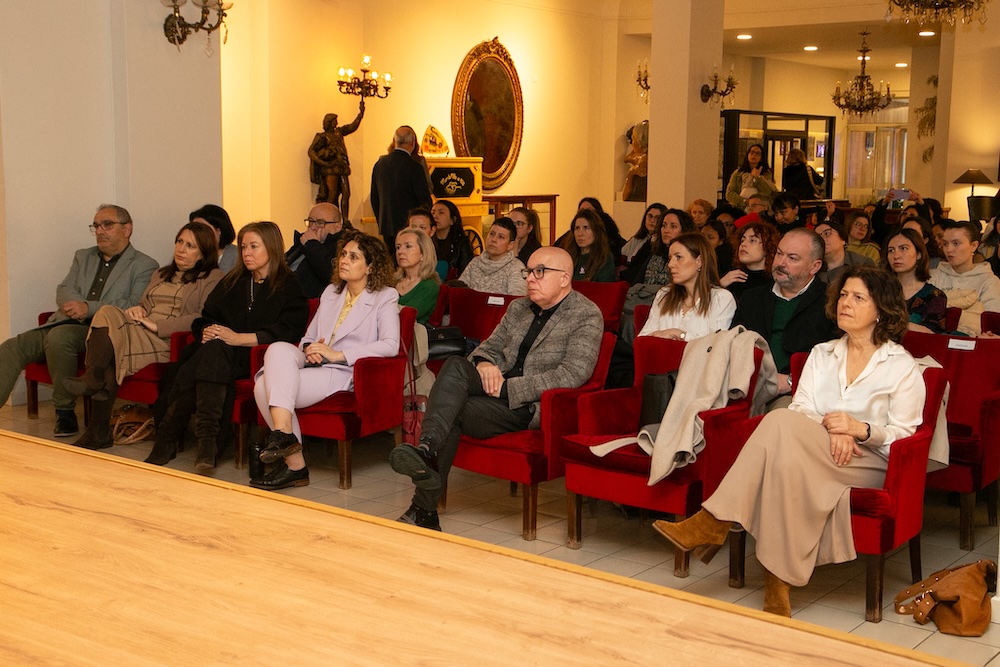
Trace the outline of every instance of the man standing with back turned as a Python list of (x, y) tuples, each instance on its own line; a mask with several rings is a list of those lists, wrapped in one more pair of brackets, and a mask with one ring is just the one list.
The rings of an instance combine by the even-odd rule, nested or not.
[(395, 257), (395, 235), (407, 225), (409, 211), (420, 206), (431, 208), (431, 198), (423, 168), (413, 159), (412, 154), (416, 146), (416, 135), (411, 128), (404, 126), (397, 129), (393, 138), (394, 151), (378, 159), (373, 169), (370, 194), (371, 202), (379, 228), (390, 254)]

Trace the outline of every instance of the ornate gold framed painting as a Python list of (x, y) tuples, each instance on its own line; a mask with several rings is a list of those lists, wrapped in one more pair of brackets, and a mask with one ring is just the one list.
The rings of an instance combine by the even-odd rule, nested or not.
[(457, 75), (452, 98), (452, 132), (457, 157), (483, 157), (483, 188), (489, 190), (496, 190), (508, 179), (514, 168), (519, 152), (523, 128), (522, 94), (518, 76), (509, 52), (496, 38), (480, 43), (467, 54)]

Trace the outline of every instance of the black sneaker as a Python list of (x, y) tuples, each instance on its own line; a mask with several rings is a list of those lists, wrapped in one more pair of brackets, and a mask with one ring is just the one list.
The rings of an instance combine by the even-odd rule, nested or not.
[(430, 511), (419, 508), (414, 503), (409, 508), (398, 520), (400, 522), (428, 529), (442, 531), (437, 511)]
[(416, 447), (406, 444), (394, 448), (390, 453), (389, 460), (391, 468), (397, 473), (409, 476), (417, 488), (429, 491), (440, 489), (442, 485), (440, 476), (437, 470), (437, 458), (427, 447)]
[(56, 410), (57, 420), (53, 434), (57, 437), (71, 437), (79, 434), (79, 427), (75, 411), (71, 410)]

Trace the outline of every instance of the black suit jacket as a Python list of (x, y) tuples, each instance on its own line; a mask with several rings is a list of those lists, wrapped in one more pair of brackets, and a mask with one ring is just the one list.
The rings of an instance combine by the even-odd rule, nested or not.
[[(405, 151), (397, 149), (379, 159), (373, 168), (370, 194), (372, 206), (382, 234), (387, 243), (394, 238), (396, 233), (407, 225), (407, 217), (410, 210), (419, 206), (431, 206), (431, 199), (426, 176), (421, 166)], [(394, 248), (390, 247), (390, 252), (394, 253)]]
[[(815, 276), (813, 281), (801, 297), (791, 318), (785, 328), (783, 336), (783, 347), (788, 357), (797, 352), (809, 352), (815, 344), (838, 337), (838, 328), (825, 316), (826, 292), (826, 285)], [(772, 333), (775, 307), (778, 298), (773, 292), (771, 286), (761, 286), (747, 290), (740, 299), (731, 326), (741, 325), (758, 333), (769, 341)], [(788, 373), (790, 368), (778, 368), (779, 372)]]

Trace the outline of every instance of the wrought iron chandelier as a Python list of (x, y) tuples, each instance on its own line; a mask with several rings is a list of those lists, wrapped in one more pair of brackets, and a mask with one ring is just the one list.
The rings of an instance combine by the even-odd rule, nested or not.
[(361, 77), (356, 76), (354, 69), (341, 67), (338, 72), (339, 76), (338, 85), (339, 91), (344, 94), (359, 96), (363, 99), (369, 97), (386, 98), (389, 94), (392, 76), (388, 71), (381, 74), (372, 70), (372, 58), (366, 54), (362, 57)]
[[(228, 36), (228, 29), (225, 23), (226, 13), (233, 6), (231, 2), (224, 2), (220, 0), (193, 0), (193, 4), (200, 8), (200, 19), (196, 22), (187, 22), (180, 13), (180, 7), (185, 5), (188, 0), (160, 0), (161, 4), (171, 9), (172, 13), (166, 17), (163, 28), (166, 39), (180, 50), (180, 45), (185, 42), (190, 33), (200, 31), (206, 32), (208, 36), (205, 52), (209, 57), (214, 54), (211, 39), (211, 33), (221, 27), (224, 30), (222, 40), (224, 44)], [(209, 23), (209, 16), (213, 10), (216, 14), (214, 23)]]
[(900, 12), (902, 21), (908, 23), (914, 19), (919, 24), (945, 22), (954, 26), (959, 16), (962, 23), (968, 23), (972, 21), (975, 14), (979, 12), (979, 21), (984, 24), (987, 20), (985, 7), (989, 0), (890, 0), (886, 15), (887, 22), (893, 18), (894, 10), (898, 8)]
[(867, 30), (861, 33), (862, 37), (861, 54), (861, 71), (849, 84), (846, 90), (842, 92), (839, 80), (836, 90), (832, 97), (834, 104), (844, 112), (860, 116), (869, 113), (873, 113), (885, 108), (891, 103), (892, 97), (888, 83), (883, 94), (881, 81), (877, 92), (870, 78), (866, 73), (866, 64), (870, 50), (865, 39), (871, 33)]

